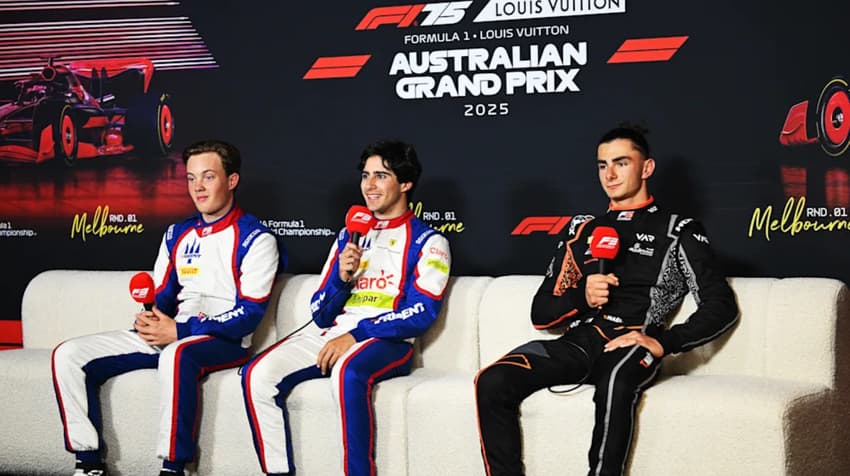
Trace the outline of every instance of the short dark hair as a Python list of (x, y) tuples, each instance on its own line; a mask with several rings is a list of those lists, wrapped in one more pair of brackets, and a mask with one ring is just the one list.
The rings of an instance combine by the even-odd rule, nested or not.
[(600, 139), (598, 145), (610, 142), (617, 139), (626, 139), (631, 141), (634, 148), (643, 154), (644, 158), (650, 158), (650, 146), (645, 136), (650, 132), (644, 127), (636, 124), (626, 123), (622, 123), (605, 133)]
[(396, 176), (399, 183), (411, 182), (412, 186), (407, 192), (407, 196), (410, 197), (415, 187), (422, 172), (422, 167), (418, 159), (414, 146), (401, 141), (379, 141), (371, 144), (366, 147), (361, 154), (358, 170), (362, 172), (369, 157), (376, 156), (381, 157), (384, 166), (393, 171)]
[(241, 168), (241, 155), (237, 147), (227, 142), (216, 139), (206, 139), (187, 146), (183, 151), (182, 158), (185, 165), (191, 156), (208, 152), (214, 152), (220, 157), (222, 165), (227, 176), (229, 176), (234, 173), (239, 173)]

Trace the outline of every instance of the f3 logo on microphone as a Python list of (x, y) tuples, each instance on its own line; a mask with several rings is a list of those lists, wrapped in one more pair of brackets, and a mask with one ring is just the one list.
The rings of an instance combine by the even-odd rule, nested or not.
[(149, 288), (145, 287), (141, 288), (132, 288), (131, 291), (131, 297), (132, 297), (137, 300), (143, 299), (147, 298), (149, 292)]
[(603, 236), (599, 241), (596, 246), (600, 248), (609, 249), (618, 249), (619, 245), (619, 238), (615, 236)]
[(368, 213), (362, 212), (356, 212), (351, 218), (352, 221), (357, 221), (361, 223), (367, 223), (371, 222), (372, 218), (372, 215)]

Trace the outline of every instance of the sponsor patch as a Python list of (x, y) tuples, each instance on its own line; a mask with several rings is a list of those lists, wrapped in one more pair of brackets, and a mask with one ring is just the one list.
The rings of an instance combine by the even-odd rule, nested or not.
[(178, 273), (180, 277), (196, 276), (200, 274), (200, 268), (197, 266), (183, 266), (178, 268)]
[(623, 323), (623, 319), (617, 316), (607, 314), (603, 314), (603, 319), (616, 323), (621, 324)]
[(353, 293), (346, 302), (345, 306), (357, 307), (366, 306), (384, 309), (393, 309), (394, 297), (385, 293), (365, 291), (366, 292), (361, 292)]
[(187, 243), (185, 247), (184, 247), (182, 259), (185, 259), (188, 264), (192, 263), (192, 260), (201, 257), (200, 248), (200, 241), (193, 240), (191, 243)]
[(255, 229), (243, 240), (242, 245), (243, 248), (248, 248), (253, 239), (259, 234), (261, 233), (261, 229)]
[(680, 223), (676, 225), (675, 230), (676, 233), (679, 233), (685, 226), (694, 221), (692, 218), (685, 218), (687, 219), (683, 219)]
[(640, 244), (642, 243), (636, 242), (628, 249), (628, 251), (643, 256), (652, 257), (654, 254), (654, 248), (645, 247)]
[(447, 264), (440, 259), (435, 258), (431, 258), (426, 261), (426, 265), (439, 271), (445, 274), (449, 274), (449, 268)]
[(377, 322), (385, 322), (399, 319), (403, 320), (425, 311), (425, 307), (421, 302), (417, 302), (414, 306), (406, 308), (402, 310), (390, 312), (379, 317)]
[(636, 237), (639, 241), (648, 242), (650, 243), (655, 241), (655, 236), (651, 234), (642, 233), (638, 233), (637, 232)]

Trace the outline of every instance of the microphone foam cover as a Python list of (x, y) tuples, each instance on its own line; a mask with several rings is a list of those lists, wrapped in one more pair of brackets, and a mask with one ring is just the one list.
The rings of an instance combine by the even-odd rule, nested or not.
[(361, 205), (354, 205), (347, 211), (345, 222), (346, 227), (349, 233), (358, 233), (361, 235), (365, 235), (368, 231), (372, 229), (376, 221), (370, 210), (366, 207)]
[(145, 272), (141, 272), (134, 275), (130, 280), (129, 289), (131, 296), (136, 302), (143, 304), (150, 304), (155, 302), (155, 288), (153, 279), (149, 273)]
[(593, 230), (590, 247), (592, 257), (599, 259), (614, 259), (619, 251), (619, 237), (616, 229), (606, 226), (599, 226)]

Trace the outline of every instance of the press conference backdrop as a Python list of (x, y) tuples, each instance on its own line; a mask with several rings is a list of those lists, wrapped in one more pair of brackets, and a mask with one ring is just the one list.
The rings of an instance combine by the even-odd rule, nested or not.
[[(21, 297), (27, 282), (40, 271), (53, 268), (150, 269), (166, 225), (192, 213), (179, 151), (194, 140), (215, 136), (235, 143), (245, 155), (238, 202), (268, 225), (290, 251), (289, 273), (318, 273), (349, 206), (361, 202), (357, 164), (362, 147), (377, 139), (398, 138), (415, 144), (425, 170), (410, 204), (417, 215), (450, 237), (455, 275), (541, 274), (568, 215), (604, 212), (607, 202), (596, 177), (595, 155), (598, 136), (623, 120), (647, 125), (658, 170), (649, 183), (659, 204), (700, 218), (729, 276), (823, 276), (850, 279), (850, 254), (846, 250), (850, 207), (849, 94), (850, 62), (846, 42), (836, 40), (847, 32), (850, 4), (836, 0), (804, 4), (789, 0), (775, 2), (603, 0), (481, 0), (428, 3), (367, 1), (358, 2), (140, 1), (127, 3), (37, 2), (0, 6), (0, 98), (8, 100), (0, 109), (0, 245), (4, 259), (0, 342), (16, 346)], [(121, 89), (104, 64), (122, 71), (150, 61), (149, 96), (156, 99), (148, 131), (124, 122), (114, 107), (131, 103), (140, 90)], [(40, 105), (48, 91), (43, 70), (48, 65), (80, 76), (80, 86), (99, 104), (79, 112), (82, 92), (66, 123), (58, 108), (71, 92)], [(164, 156), (157, 146), (157, 138), (173, 146)], [(43, 106), (38, 114), (19, 112), (32, 104)]]

